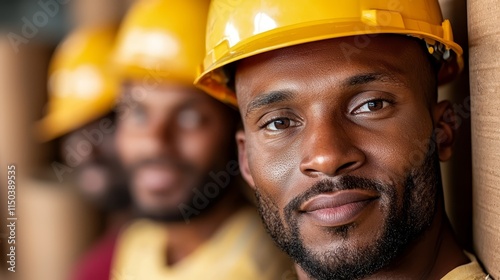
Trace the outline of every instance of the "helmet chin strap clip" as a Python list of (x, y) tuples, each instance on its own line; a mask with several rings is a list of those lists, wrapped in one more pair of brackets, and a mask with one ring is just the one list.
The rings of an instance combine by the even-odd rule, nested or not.
[(436, 59), (441, 62), (448, 61), (452, 59), (452, 54), (450, 49), (446, 48), (447, 47), (443, 44), (439, 42), (435, 42), (434, 44), (429, 44), (426, 40), (426, 46), (429, 53)]

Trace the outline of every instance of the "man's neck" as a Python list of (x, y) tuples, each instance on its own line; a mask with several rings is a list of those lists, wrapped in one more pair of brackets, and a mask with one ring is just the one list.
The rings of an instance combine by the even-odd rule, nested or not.
[(166, 224), (168, 231), (167, 255), (168, 265), (173, 265), (186, 257), (192, 253), (211, 237), (232, 215), (240, 210), (246, 204), (240, 192), (236, 190), (236, 186), (229, 186), (233, 189), (217, 202), (217, 204), (206, 210), (206, 213), (201, 213), (200, 217), (190, 220), (189, 223), (185, 222), (171, 223)]
[(133, 216), (132, 211), (129, 206), (128, 208), (123, 209), (111, 211), (106, 215), (105, 220), (105, 228), (108, 229), (117, 229), (121, 228), (124, 224), (131, 220)]
[(440, 279), (453, 269), (470, 261), (466, 256), (461, 248), (456, 241), (448, 221), (441, 206), (429, 230), (424, 233), (420, 238), (410, 245), (406, 252), (385, 269), (373, 275), (373, 278), (387, 277), (393, 279)]

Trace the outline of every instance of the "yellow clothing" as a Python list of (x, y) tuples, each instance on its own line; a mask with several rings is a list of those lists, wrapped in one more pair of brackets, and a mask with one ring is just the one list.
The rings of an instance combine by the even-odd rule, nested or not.
[(486, 280), (491, 279), (484, 272), (474, 255), (464, 252), (471, 261), (470, 263), (460, 266), (451, 271), (444, 276), (441, 280)]
[(115, 253), (115, 260), (111, 272), (111, 280), (169, 280), (174, 279), (191, 280), (207, 279), (250, 280), (267, 280), (284, 279), (283, 276), (294, 275), (294, 269), (291, 262), (272, 242), (263, 228), (259, 217), (254, 209), (244, 209), (230, 217), (212, 237), (186, 258), (171, 266), (167, 265), (166, 247), (168, 235), (168, 228), (157, 223), (145, 220), (135, 222), (125, 229), (119, 238)]

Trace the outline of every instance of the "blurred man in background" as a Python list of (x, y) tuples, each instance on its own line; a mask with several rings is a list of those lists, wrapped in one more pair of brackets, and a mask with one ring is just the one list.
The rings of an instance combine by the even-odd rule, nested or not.
[(130, 198), (124, 175), (118, 160), (114, 142), (116, 126), (112, 110), (116, 101), (117, 89), (117, 81), (113, 76), (108, 64), (116, 33), (116, 27), (108, 26), (80, 28), (72, 32), (57, 49), (52, 59), (49, 71), (49, 94), (48, 113), (37, 125), (36, 129), (38, 137), (41, 141), (48, 141), (59, 137), (62, 162), (52, 162), (52, 168), (59, 181), (75, 179), (80, 193), (94, 205), (106, 214), (105, 233), (88, 251), (76, 266), (72, 279), (108, 279), (114, 245), (120, 227), (129, 217)]
[(208, 1), (191, 0), (187, 1), (145, 0), (136, 2), (125, 19), (120, 31), (116, 51), (117, 70), (124, 83), (119, 109), (117, 140), (119, 153), (130, 177), (132, 195), (137, 215), (143, 217), (126, 228), (120, 236), (112, 272), (112, 279), (279, 279), (291, 272), (288, 260), (274, 245), (262, 227), (255, 210), (242, 193), (234, 135), (240, 120), (237, 112), (193, 87), (192, 83), (203, 54), (205, 26)]

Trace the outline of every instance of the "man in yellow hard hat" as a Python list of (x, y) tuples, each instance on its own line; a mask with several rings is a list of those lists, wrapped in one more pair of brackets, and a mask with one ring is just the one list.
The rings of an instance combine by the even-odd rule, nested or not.
[(295, 260), (299, 279), (486, 279), (485, 275), (474, 256), (464, 252), (454, 239), (444, 208), (439, 162), (450, 159), (455, 132), (455, 118), (450, 101), (437, 102), (437, 85), (453, 79), (462, 66), (462, 49), (454, 42), (449, 20), (443, 21), (438, 0), (400, 1), (360, 0), (349, 1), (311, 0), (286, 1), (280, 0), (248, 1), (214, 0), (208, 20), (206, 55), (197, 85), (219, 99), (239, 108), (245, 129), (237, 133), (240, 165), (243, 176), (255, 190), (261, 215), (271, 236), (284, 251)]
[(109, 67), (109, 62), (117, 30), (116, 26), (107, 26), (81, 27), (71, 32), (57, 48), (51, 60), (48, 81), (49, 101), (47, 107), (47, 113), (36, 125), (36, 134), (39, 140), (44, 141), (59, 139), (62, 162), (55, 161), (51, 163), (52, 169), (59, 182), (75, 179), (79, 192), (106, 216), (105, 231), (78, 261), (72, 273), (71, 279), (108, 279), (115, 242), (119, 230), (129, 216), (130, 196), (114, 143), (115, 126), (113, 110), (118, 92), (118, 84)]
[(236, 154), (237, 150), (234, 135), (240, 120), (238, 112), (192, 86), (199, 63), (203, 55), (205, 27), (208, 1), (191, 0), (183, 1), (151, 0), (139, 0), (130, 10), (123, 22), (117, 43), (115, 59), (117, 74), (123, 79), (123, 88), (119, 107), (117, 142), (120, 156), (127, 170), (131, 183), (131, 191), (138, 219), (123, 230), (117, 245), (111, 279), (281, 279), (293, 274), (291, 262), (273, 243), (264, 230), (257, 213), (242, 193)]

